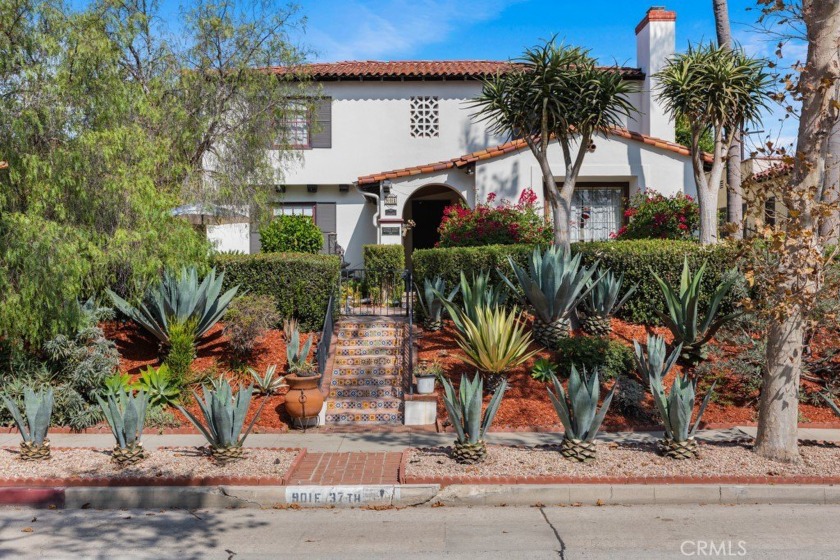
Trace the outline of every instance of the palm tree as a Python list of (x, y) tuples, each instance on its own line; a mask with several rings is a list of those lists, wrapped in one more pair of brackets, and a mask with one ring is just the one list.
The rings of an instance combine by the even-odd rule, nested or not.
[[(735, 135), (724, 136), (725, 129), (738, 130), (746, 123), (760, 123), (760, 116), (770, 98), (772, 82), (770, 75), (764, 71), (766, 60), (748, 57), (742, 50), (710, 44), (693, 47), (671, 59), (656, 76), (659, 82), (659, 99), (674, 119), (687, 118), (691, 129), (690, 149), (700, 211), (700, 240), (704, 245), (718, 242), (718, 227), (717, 204), (726, 155)], [(712, 168), (708, 176), (705, 172), (703, 154), (698, 145), (705, 131), (711, 131), (714, 141)]]
[[(572, 198), (580, 169), (593, 137), (620, 125), (636, 111), (628, 96), (635, 91), (634, 85), (624, 80), (617, 68), (600, 68), (587, 50), (558, 44), (553, 39), (542, 45), (527, 49), (518, 61), (520, 71), (500, 73), (484, 81), (481, 94), (472, 102), (477, 120), (487, 122), (491, 131), (500, 135), (524, 139), (540, 165), (543, 178), (543, 197), (552, 210), (555, 242), (568, 248), (570, 241), (570, 223)], [(550, 142), (555, 139), (559, 142), (565, 165), (565, 173), (560, 187), (549, 163), (548, 152)]]

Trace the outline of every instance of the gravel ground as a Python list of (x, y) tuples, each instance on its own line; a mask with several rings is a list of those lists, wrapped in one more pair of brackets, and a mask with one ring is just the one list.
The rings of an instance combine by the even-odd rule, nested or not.
[(802, 460), (800, 464), (788, 465), (766, 460), (751, 452), (749, 443), (700, 443), (700, 459), (680, 461), (658, 456), (653, 443), (620, 444), (599, 442), (597, 460), (585, 465), (565, 460), (559, 453), (559, 446), (545, 446), (534, 448), (520, 448), (488, 445), (488, 459), (481, 465), (460, 465), (449, 457), (447, 448), (412, 449), (406, 467), (406, 475), (420, 477), (461, 476), (531, 476), (610, 477), (622, 476), (635, 477), (701, 476), (840, 476), (840, 446), (830, 443), (806, 444), (800, 446)]
[(196, 478), (220, 476), (233, 477), (281, 477), (287, 472), (298, 452), (254, 448), (245, 450), (245, 459), (222, 466), (210, 459), (206, 448), (185, 447), (181, 448), (163, 448), (147, 452), (147, 457), (138, 464), (120, 469), (111, 460), (109, 449), (53, 449), (49, 461), (19, 461), (17, 448), (0, 448), (0, 478), (12, 479), (19, 478), (63, 478), (180, 477), (184, 476)]

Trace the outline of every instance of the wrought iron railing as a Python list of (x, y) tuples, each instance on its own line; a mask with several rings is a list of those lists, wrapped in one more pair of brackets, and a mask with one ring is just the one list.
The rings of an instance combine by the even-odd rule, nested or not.
[(414, 291), (412, 274), (410, 270), (406, 270), (404, 274), (406, 297), (407, 325), (408, 329), (407, 340), (406, 375), (409, 394), (414, 394), (413, 372), (414, 364), (414, 348), (413, 309)]
[(321, 336), (316, 349), (316, 358), (318, 369), (321, 375), (321, 379), (319, 384), (323, 382), (326, 372), (327, 361), (332, 340), (332, 336), (334, 328), (334, 321), (333, 317), (334, 307), (334, 296), (330, 296), (328, 303), (322, 331)]
[(407, 287), (405, 283), (405, 273), (386, 273), (359, 268), (343, 270), (341, 274), (340, 298), (340, 310), (342, 315), (371, 316), (404, 316), (407, 312)]

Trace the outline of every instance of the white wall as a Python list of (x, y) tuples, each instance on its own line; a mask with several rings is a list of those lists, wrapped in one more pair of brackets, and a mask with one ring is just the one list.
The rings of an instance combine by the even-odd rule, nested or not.
[(206, 232), (207, 238), (219, 252), (239, 252), (247, 254), (250, 252), (250, 227), (248, 223), (234, 223), (230, 224), (210, 225), (206, 226)]
[(657, 98), (657, 81), (653, 75), (663, 69), (667, 61), (675, 52), (675, 22), (654, 19), (645, 23), (636, 35), (637, 47), (637, 64), (645, 73), (645, 79), (643, 83), (638, 107), (641, 112), (639, 118), (641, 126), (638, 132), (658, 138), (674, 142), (675, 136), (675, 129), (672, 121)]

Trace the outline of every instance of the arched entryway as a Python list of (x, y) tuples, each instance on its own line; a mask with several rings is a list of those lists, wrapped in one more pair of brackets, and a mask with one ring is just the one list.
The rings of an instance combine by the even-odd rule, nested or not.
[(451, 187), (441, 184), (430, 184), (417, 189), (407, 200), (403, 209), (403, 221), (408, 224), (411, 219), (415, 224), (409, 231), (404, 240), (407, 262), (410, 262), (410, 256), (414, 249), (433, 248), (439, 239), (437, 231), (443, 217), (444, 209), (448, 206), (464, 201), (461, 195)]

